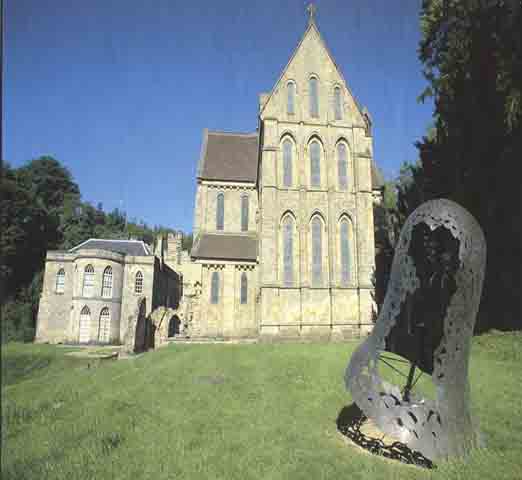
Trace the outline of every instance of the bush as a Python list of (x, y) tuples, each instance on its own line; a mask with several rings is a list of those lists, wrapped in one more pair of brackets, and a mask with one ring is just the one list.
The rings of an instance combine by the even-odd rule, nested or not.
[(30, 303), (14, 299), (10, 299), (2, 306), (1, 325), (1, 339), (2, 343), (6, 343), (10, 341), (20, 341), (29, 342), (33, 340), (35, 334), (35, 330), (32, 305)]

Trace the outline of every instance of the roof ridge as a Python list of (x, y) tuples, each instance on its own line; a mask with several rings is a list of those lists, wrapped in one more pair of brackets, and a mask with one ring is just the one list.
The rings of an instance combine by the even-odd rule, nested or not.
[(247, 133), (245, 132), (236, 132), (217, 130), (207, 130), (209, 135), (212, 134), (224, 135), (233, 136), (255, 137), (258, 137), (258, 132)]

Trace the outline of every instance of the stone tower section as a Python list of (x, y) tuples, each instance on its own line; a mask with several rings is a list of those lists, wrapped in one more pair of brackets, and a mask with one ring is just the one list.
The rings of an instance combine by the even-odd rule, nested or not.
[(372, 169), (376, 169), (373, 160), (371, 133), (363, 111), (352, 94), (312, 19), (293, 55), (270, 94), (260, 94), (260, 175), (259, 182), (260, 204), (259, 246), (260, 256), (260, 304), (259, 327), (261, 336), (271, 336), (345, 338), (368, 332), (372, 326), (372, 274), (375, 262), (372, 194)]

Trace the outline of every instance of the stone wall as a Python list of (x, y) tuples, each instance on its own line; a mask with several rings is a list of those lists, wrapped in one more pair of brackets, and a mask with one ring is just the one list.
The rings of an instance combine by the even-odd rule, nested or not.
[[(301, 43), (271, 95), (263, 97), (263, 103), (260, 107), (262, 124), (260, 198), (261, 294), (260, 335), (342, 338), (371, 329), (371, 277), (374, 269), (373, 200), (371, 175), (372, 140), (368, 133), (363, 115), (313, 25), (305, 35)], [(289, 216), (294, 220), (293, 250), (294, 280), (290, 286), (283, 283), (283, 220)], [(312, 259), (311, 222), (315, 215), (320, 218), (322, 227), (322, 282), (312, 285), (311, 272)], [(349, 221), (349, 238), (350, 272), (348, 285), (341, 285), (340, 219)], [(293, 177), (291, 187), (283, 186), (283, 171), (282, 144), (287, 138), (292, 142)], [(312, 140), (320, 143), (320, 186), (311, 186), (310, 147)], [(337, 152), (337, 146), (341, 141), (347, 149), (348, 184), (346, 190), (340, 185)], [(319, 81), (319, 116), (312, 117), (309, 111), (310, 97), (309, 80), (314, 75)], [(335, 87), (341, 88), (343, 100), (341, 120), (335, 119), (333, 97)], [(287, 86), (290, 81), (296, 85), (295, 113), (287, 113)]]
[(224, 193), (224, 233), (241, 233), (241, 200), (242, 196), (248, 196), (249, 202), (248, 231), (244, 233), (253, 233), (257, 231), (258, 195), (255, 184), (246, 182), (220, 182), (200, 181), (197, 186), (197, 195), (196, 208), (200, 208), (201, 212), (196, 217), (200, 223), (194, 228), (195, 233), (202, 231), (211, 233), (216, 231), (216, 212), (217, 198), (218, 194)]

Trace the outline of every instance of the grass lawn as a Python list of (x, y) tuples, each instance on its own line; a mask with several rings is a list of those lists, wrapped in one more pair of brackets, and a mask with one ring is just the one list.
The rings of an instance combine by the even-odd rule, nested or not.
[(475, 451), (466, 461), (441, 462), (436, 470), (429, 471), (377, 458), (345, 444), (336, 427), (336, 418), (341, 409), (352, 402), (343, 385), (344, 368), (357, 342), (349, 344), (214, 345), (172, 345), (130, 360), (104, 361), (87, 368), (89, 360), (64, 355), (70, 349), (46, 345), (12, 344), (2, 347), (2, 479), (179, 479), (424, 479), (522, 479), (522, 411), (521, 388), (522, 334), (492, 334), (475, 338), (471, 362), (471, 381), (474, 412), (487, 442), (487, 448)]

